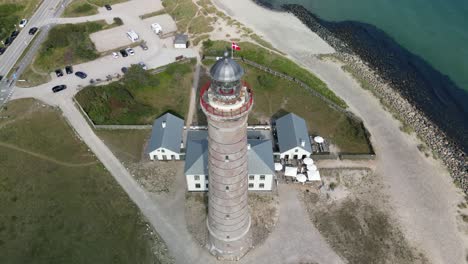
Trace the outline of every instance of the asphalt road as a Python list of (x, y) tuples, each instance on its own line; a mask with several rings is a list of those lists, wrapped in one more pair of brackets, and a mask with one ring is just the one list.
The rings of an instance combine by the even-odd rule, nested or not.
[[(4, 54), (0, 56), (0, 75), (5, 77), (0, 83), (0, 106), (7, 102), (13, 93), (14, 84), (26, 67), (32, 60), (40, 45), (45, 39), (52, 25), (45, 25), (52, 18), (59, 17), (70, 0), (44, 0), (25, 26), (12, 44), (9, 46)], [(24, 56), (16, 69), (12, 69), (23, 53), (33, 40), (34, 40), (32, 45), (25, 56)], [(40, 29), (36, 38), (28, 34), (30, 28), (39, 27)], [(14, 72), (9, 80), (7, 79), (7, 75), (13, 70)]]

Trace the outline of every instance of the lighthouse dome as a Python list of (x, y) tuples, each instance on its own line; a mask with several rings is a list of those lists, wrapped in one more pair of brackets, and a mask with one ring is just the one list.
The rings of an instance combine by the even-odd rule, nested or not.
[(212, 79), (219, 82), (230, 82), (239, 81), (244, 74), (244, 70), (237, 62), (230, 58), (226, 52), (224, 58), (219, 59), (210, 69), (210, 74)]

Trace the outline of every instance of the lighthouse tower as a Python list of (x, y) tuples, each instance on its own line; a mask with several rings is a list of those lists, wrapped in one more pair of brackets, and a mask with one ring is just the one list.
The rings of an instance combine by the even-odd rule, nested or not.
[(207, 117), (208, 122), (209, 176), (209, 194), (207, 226), (209, 233), (208, 247), (211, 253), (219, 259), (226, 260), (238, 260), (252, 247), (252, 241), (250, 229), (251, 221), (248, 205), (247, 134), (247, 119), (253, 104), (253, 95), (251, 89), (241, 79), (244, 74), (243, 68), (225, 53), (224, 58), (218, 60), (210, 69), (211, 81), (202, 88), (200, 94), (200, 101), (201, 107)]

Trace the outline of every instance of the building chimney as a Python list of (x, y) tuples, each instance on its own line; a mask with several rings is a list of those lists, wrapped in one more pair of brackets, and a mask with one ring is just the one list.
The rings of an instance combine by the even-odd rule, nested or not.
[(166, 121), (163, 121), (161, 125), (162, 125), (162, 128), (165, 128), (166, 126)]
[(305, 140), (301, 139), (300, 142), (301, 142), (301, 146), (304, 147), (305, 147)]
[(251, 149), (251, 145), (249, 143), (247, 146), (248, 151), (249, 150)]

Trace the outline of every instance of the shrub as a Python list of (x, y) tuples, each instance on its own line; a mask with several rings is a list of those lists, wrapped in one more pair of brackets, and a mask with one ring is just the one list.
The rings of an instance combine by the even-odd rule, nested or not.
[(123, 25), (123, 23), (122, 19), (118, 17), (114, 17), (113, 20), (115, 24), (119, 26), (122, 25)]

